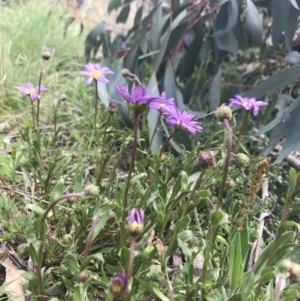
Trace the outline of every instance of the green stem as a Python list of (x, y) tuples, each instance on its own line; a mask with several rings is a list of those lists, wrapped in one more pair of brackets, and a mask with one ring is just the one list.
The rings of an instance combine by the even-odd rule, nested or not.
[(228, 119), (224, 118), (223, 121), (223, 123), (227, 132), (228, 136), (228, 141), (226, 158), (225, 160), (223, 172), (223, 176), (220, 189), (219, 192), (217, 201), (216, 208), (215, 210), (218, 211), (219, 210), (221, 206), (222, 198), (224, 190), (227, 177), (229, 168), (230, 157), (231, 153), (232, 145), (232, 132)]
[(41, 87), (42, 79), (44, 68), (45, 68), (46, 60), (43, 60), (42, 66), (40, 71), (38, 87), (38, 91), (37, 104), (37, 110), (36, 119), (37, 129), (39, 126), (39, 122), (40, 106), (40, 99), (39, 95), (40, 97)]
[(95, 85), (95, 101), (94, 118), (94, 132), (96, 139), (97, 144), (99, 147), (99, 140), (97, 127), (97, 123), (98, 107), (98, 82), (95, 80), (94, 79)]
[(186, 204), (184, 208), (182, 213), (181, 218), (188, 213), (190, 206), (191, 201), (192, 201), (197, 190), (202, 180), (206, 170), (204, 169), (203, 169), (200, 174), (196, 182), (195, 183), (193, 188), (192, 191), (189, 196)]
[(163, 144), (161, 148), (160, 152), (158, 156), (159, 161), (156, 165), (155, 171), (150, 184), (147, 189), (145, 193), (145, 196), (142, 202), (143, 205), (145, 201), (146, 201), (150, 194), (152, 190), (153, 186), (155, 182), (155, 180), (158, 174), (159, 169), (161, 165), (161, 161), (160, 159), (163, 153), (165, 148), (170, 140), (174, 137), (177, 132), (176, 128), (173, 133), (169, 136)]
[(126, 217), (128, 198), (128, 191), (129, 193), (131, 175), (134, 167), (137, 148), (137, 139), (139, 123), (140, 115), (135, 113), (134, 118), (134, 122), (133, 127), (134, 125), (133, 140), (133, 147), (131, 161), (125, 186), (123, 198), (123, 210), (121, 224), (122, 222), (120, 233), (120, 239), (121, 247), (124, 247), (125, 243), (125, 237), (126, 229), (125, 225), (126, 221)]
[(87, 195), (88, 193), (88, 191), (81, 191), (83, 192), (75, 193), (71, 193), (63, 195), (57, 198), (57, 199), (50, 203), (42, 217), (42, 222), (45, 222), (46, 219), (48, 214), (54, 207), (57, 204), (61, 201), (63, 200), (72, 198), (77, 197), (82, 197)]
[(32, 108), (32, 115), (33, 129), (37, 128), (36, 127), (35, 122), (36, 124), (35, 119), (35, 110), (34, 106), (33, 101), (32, 102), (30, 98), (30, 100)]
[(136, 237), (134, 235), (131, 240), (130, 253), (130, 257), (128, 266), (127, 275), (130, 282), (130, 280), (132, 275), (133, 269), (134, 256), (135, 248)]
[(239, 133), (237, 140), (234, 147), (233, 152), (235, 152), (238, 148), (241, 137), (245, 126), (248, 119), (249, 113), (249, 111), (246, 111), (246, 113), (241, 127)]
[(103, 162), (104, 152), (106, 139), (107, 131), (107, 127), (110, 121), (112, 114), (109, 114), (108, 118), (105, 124), (103, 140), (102, 141), (102, 145), (100, 161), (100, 172), (97, 179), (96, 184), (98, 186), (99, 186), (102, 178), (107, 161), (105, 162)]
[(98, 215), (93, 219), (92, 223), (91, 228), (87, 237), (86, 244), (84, 251), (83, 260), (88, 256), (88, 254), (92, 241), (94, 231), (98, 222), (100, 218), (100, 214), (96, 214)]

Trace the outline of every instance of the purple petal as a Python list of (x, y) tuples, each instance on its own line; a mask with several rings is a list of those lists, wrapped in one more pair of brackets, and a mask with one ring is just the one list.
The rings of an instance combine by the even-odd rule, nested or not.
[(88, 86), (91, 84), (94, 78), (91, 76), (89, 76), (86, 83)]

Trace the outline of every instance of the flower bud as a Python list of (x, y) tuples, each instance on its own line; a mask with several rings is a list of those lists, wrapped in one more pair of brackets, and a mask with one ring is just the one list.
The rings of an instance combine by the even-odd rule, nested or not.
[(108, 110), (110, 114), (113, 114), (118, 111), (118, 108), (116, 103), (114, 102), (110, 102), (109, 105)]
[(116, 213), (114, 211), (110, 211), (108, 217), (108, 222), (109, 224), (113, 224), (116, 220)]
[(198, 160), (199, 165), (201, 169), (206, 169), (214, 166), (214, 164), (215, 164), (213, 155), (209, 152), (203, 152), (201, 153), (200, 154)]
[(235, 158), (238, 165), (238, 166), (243, 167), (248, 166), (249, 164), (249, 162), (250, 160), (248, 156), (242, 153), (238, 153), (240, 154), (236, 154)]
[(51, 48), (45, 47), (43, 47), (42, 54), (42, 59), (47, 60), (49, 60), (51, 58), (51, 54), (52, 52)]
[(91, 275), (89, 271), (87, 270), (83, 270), (85, 271), (81, 271), (77, 276), (77, 281), (81, 283), (85, 283), (90, 277)]
[(125, 68), (123, 69), (122, 69), (121, 73), (124, 78), (125, 76), (125, 78), (130, 76), (131, 74), (129, 70)]
[(234, 188), (236, 185), (233, 179), (229, 178), (228, 178), (225, 183), (226, 187), (229, 188)]
[(160, 161), (163, 162), (166, 160), (167, 156), (164, 154), (163, 153), (160, 157)]
[(161, 266), (159, 265), (152, 265), (148, 274), (146, 275), (149, 277), (151, 281), (158, 282), (162, 282), (165, 278), (165, 277), (161, 269)]
[(118, 298), (122, 297), (127, 294), (128, 284), (128, 279), (127, 275), (123, 272), (116, 272), (110, 282), (109, 287), (110, 291), (114, 297), (114, 298)]
[(67, 95), (66, 94), (62, 94), (60, 98), (61, 101), (66, 101), (67, 99)]
[(72, 235), (68, 234), (67, 234), (63, 235), (62, 239), (63, 237), (63, 242), (65, 243), (69, 243), (72, 239)]
[(91, 184), (91, 185), (86, 186), (84, 189), (85, 195), (88, 196), (98, 196), (99, 194), (99, 188), (96, 186)]
[(142, 233), (144, 226), (144, 210), (140, 209), (135, 209), (135, 208), (131, 210), (128, 220), (128, 224), (127, 228), (130, 235), (133, 236), (137, 236)]
[(223, 121), (223, 119), (229, 119), (227, 120), (231, 119), (232, 115), (232, 109), (228, 106), (223, 104), (223, 105), (217, 108), (215, 114), (217, 118), (221, 121)]

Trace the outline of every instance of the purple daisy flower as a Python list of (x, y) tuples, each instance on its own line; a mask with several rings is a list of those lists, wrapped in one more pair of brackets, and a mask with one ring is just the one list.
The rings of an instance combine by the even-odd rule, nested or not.
[(88, 77), (87, 80), (87, 85), (90, 85), (93, 80), (94, 80), (108, 84), (109, 82), (109, 80), (103, 75), (108, 74), (114, 74), (114, 72), (108, 68), (106, 67), (101, 68), (100, 65), (101, 64), (95, 64), (89, 63), (84, 65), (85, 70), (84, 71), (80, 71), (80, 74), (85, 75)]
[(194, 121), (195, 115), (191, 114), (189, 114), (185, 111), (181, 113), (175, 106), (173, 107), (169, 107), (167, 111), (163, 114), (167, 114), (169, 115), (165, 121), (169, 124), (173, 124), (178, 128), (176, 129), (181, 130), (186, 129), (193, 134), (196, 134), (196, 132), (201, 132), (204, 130), (203, 129), (200, 122)]
[(230, 103), (233, 104), (235, 104), (243, 107), (246, 111), (254, 109), (253, 110), (253, 114), (256, 116), (258, 113), (260, 107), (262, 106), (266, 106), (269, 104), (266, 102), (262, 101), (258, 101), (254, 98), (245, 98), (238, 95), (236, 95), (236, 98), (234, 98), (230, 99)]
[(120, 85), (116, 85), (116, 88), (118, 92), (127, 102), (131, 103), (135, 103), (148, 104), (154, 99), (156, 99), (156, 97), (149, 95), (147, 95), (147, 89), (145, 85), (140, 85), (142, 86), (136, 85), (135, 82), (132, 86), (131, 93), (129, 93), (128, 86), (128, 84), (125, 88)]
[(174, 107), (175, 105), (174, 98), (172, 98), (166, 99), (166, 97), (165, 92), (162, 92), (161, 96), (152, 100), (149, 104), (149, 107), (154, 109), (158, 110), (163, 113), (168, 111), (169, 107)]
[(123, 272), (116, 272), (110, 282), (110, 283), (109, 287), (111, 292), (114, 297), (121, 297), (123, 294), (128, 288), (128, 276)]
[[(16, 86), (15, 88), (22, 92), (23, 95), (27, 95), (32, 99), (30, 100), (35, 101), (38, 95), (39, 90), (39, 86), (34, 87), (34, 86), (32, 83), (28, 82), (20, 86)], [(43, 86), (41, 84), (40, 88), (40, 92), (45, 92), (48, 90)]]

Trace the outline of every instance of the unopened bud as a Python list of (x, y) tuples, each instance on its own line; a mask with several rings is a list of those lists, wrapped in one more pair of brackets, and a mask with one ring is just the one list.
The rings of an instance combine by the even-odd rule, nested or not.
[(99, 188), (96, 186), (91, 184), (91, 185), (86, 186), (84, 190), (86, 196), (98, 196), (99, 194)]
[(137, 236), (142, 233), (142, 232), (144, 228), (144, 210), (140, 209), (135, 209), (135, 208), (131, 210), (128, 220), (128, 224), (127, 228), (130, 235), (133, 236)]
[(67, 95), (66, 94), (62, 94), (60, 98), (61, 101), (66, 101), (67, 99)]
[(81, 283), (85, 283), (90, 277), (91, 275), (89, 271), (87, 270), (83, 270), (85, 271), (81, 271), (77, 276), (77, 281)]
[(204, 152), (199, 155), (198, 162), (201, 169), (206, 169), (214, 166), (214, 164), (215, 164), (213, 155), (209, 152)]
[(110, 114), (113, 114), (118, 111), (118, 108), (116, 103), (114, 102), (110, 102), (109, 105), (108, 110)]
[(65, 243), (69, 243), (72, 239), (72, 235), (68, 234), (67, 234), (63, 235), (62, 239), (63, 237), (63, 242)]
[(124, 68), (123, 70), (122, 68), (121, 74), (122, 72), (122, 76), (127, 77), (129, 77), (131, 74), (129, 70)]
[(226, 183), (226, 187), (230, 188), (234, 188), (236, 185), (233, 179), (229, 178), (228, 180), (227, 178), (225, 185)]
[(223, 119), (229, 119), (227, 120), (231, 119), (232, 115), (232, 110), (229, 106), (225, 105), (221, 105), (223, 106), (218, 107), (216, 110), (215, 114), (217, 118), (221, 121), (223, 121)]
[(249, 163), (250, 160), (248, 156), (242, 153), (238, 153), (240, 154), (236, 154), (235, 159), (236, 159), (236, 163), (239, 165), (237, 166), (244, 167), (249, 165)]
[(147, 275), (150, 279), (151, 281), (158, 282), (162, 282), (165, 278), (164, 274), (161, 269), (161, 266), (159, 265), (152, 265), (150, 268), (150, 270)]
[(44, 47), (42, 51), (42, 59), (47, 60), (49, 60), (51, 58), (51, 54), (52, 52), (51, 48), (45, 47)]

